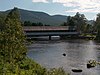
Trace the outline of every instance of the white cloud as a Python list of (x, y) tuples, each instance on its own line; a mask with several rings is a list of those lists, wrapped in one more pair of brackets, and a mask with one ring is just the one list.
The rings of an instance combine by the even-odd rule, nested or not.
[(51, 2), (56, 3), (60, 3), (64, 5), (66, 7), (76, 7), (76, 8), (69, 10), (65, 11), (68, 12), (100, 12), (100, 0), (54, 0)]
[(68, 10), (65, 12), (96, 12), (94, 13), (100, 12), (100, 10), (98, 9), (84, 9), (78, 8), (76, 9)]
[(40, 2), (44, 3), (48, 3), (48, 1), (46, 0), (32, 0), (32, 2), (36, 2), (36, 3)]

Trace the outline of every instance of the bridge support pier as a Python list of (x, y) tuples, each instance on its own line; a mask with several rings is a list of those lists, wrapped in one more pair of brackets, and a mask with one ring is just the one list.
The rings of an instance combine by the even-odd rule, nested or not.
[(51, 36), (49, 36), (49, 40), (51, 40)]

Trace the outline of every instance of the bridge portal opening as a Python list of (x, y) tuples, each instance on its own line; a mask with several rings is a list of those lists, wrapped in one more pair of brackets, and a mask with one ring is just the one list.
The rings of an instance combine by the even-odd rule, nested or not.
[(49, 36), (49, 40), (60, 40), (60, 36)]

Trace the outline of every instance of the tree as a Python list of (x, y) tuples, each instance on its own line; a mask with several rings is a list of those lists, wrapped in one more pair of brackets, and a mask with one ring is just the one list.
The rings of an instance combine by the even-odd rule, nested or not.
[(32, 23), (29, 21), (25, 21), (24, 24), (24, 26), (32, 26)]
[(14, 8), (14, 10), (13, 8), (7, 16), (5, 20), (5, 28), (0, 34), (1, 35), (0, 38), (1, 38), (0, 41), (0, 56), (2, 56), (4, 61), (5, 62), (14, 63), (19, 61), (25, 58), (27, 50), (26, 49), (25, 44), (24, 46), (25, 38), (21, 24), (20, 19), (19, 12), (17, 8)]
[(38, 22), (37, 24), (38, 26), (42, 26), (44, 25), (40, 22)]
[(84, 28), (84, 33), (86, 34), (87, 33), (92, 34), (93, 32), (93, 26), (89, 24), (86, 24)]
[(97, 33), (96, 37), (97, 38), (95, 39), (100, 41), (100, 13), (98, 13), (97, 16), (95, 24)]
[(87, 20), (84, 15), (85, 14), (80, 14), (78, 11), (74, 17), (75, 25), (78, 31), (83, 32), (84, 32), (84, 29), (86, 24), (86, 20)]
[(75, 26), (74, 20), (73, 17), (69, 16), (68, 15), (67, 22), (67, 26)]
[(37, 26), (37, 23), (32, 23), (32, 26)]
[(80, 32), (83, 32), (84, 34), (84, 29), (86, 26), (85, 27), (86, 23), (86, 19), (87, 20), (84, 15), (85, 14), (80, 14), (78, 11), (75, 16), (71, 17), (72, 16), (68, 16), (67, 20), (67, 24), (65, 25), (70, 26), (71, 29), (75, 29)]
[(69, 26), (69, 30), (71, 30), (75, 29), (75, 22), (73, 17), (69, 16), (68, 16), (67, 20), (67, 24), (65, 25)]

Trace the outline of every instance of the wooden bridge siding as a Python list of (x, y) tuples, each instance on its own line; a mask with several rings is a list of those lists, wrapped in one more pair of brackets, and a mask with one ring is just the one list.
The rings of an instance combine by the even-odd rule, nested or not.
[(48, 31), (52, 30), (50, 31), (55, 30), (68, 30), (70, 28), (67, 26), (25, 26), (23, 27), (24, 31), (47, 31), (50, 30)]

